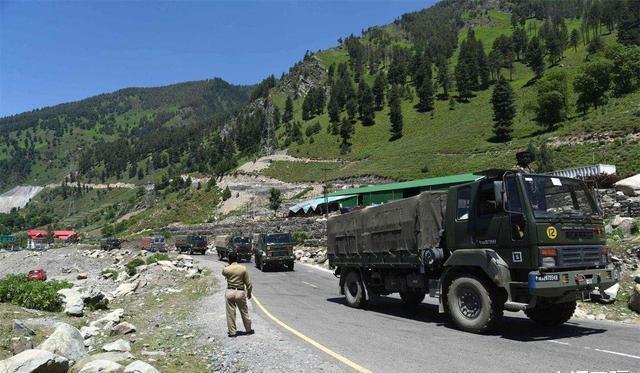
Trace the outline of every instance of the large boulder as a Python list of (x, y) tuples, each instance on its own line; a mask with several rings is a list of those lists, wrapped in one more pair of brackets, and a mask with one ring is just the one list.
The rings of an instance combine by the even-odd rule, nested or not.
[(115, 362), (107, 360), (95, 360), (86, 364), (78, 373), (119, 373), (123, 371), (124, 366)]
[(638, 313), (640, 313), (640, 284), (635, 284), (633, 288), (633, 291), (630, 299), (628, 305), (629, 308), (634, 311)]
[(22, 352), (14, 356), (0, 362), (0, 372), (5, 373), (66, 373), (69, 368), (69, 361), (65, 358), (50, 352), (37, 349), (30, 349)]
[(68, 289), (62, 289), (57, 292), (62, 296), (64, 307), (64, 311), (67, 315), (76, 316), (83, 316), (84, 312), (84, 303), (83, 299), (79, 290), (75, 288)]
[(126, 366), (124, 372), (122, 373), (159, 373), (159, 371), (148, 363), (138, 360)]
[(104, 328), (108, 323), (115, 324), (119, 323), (121, 319), (124, 315), (124, 309), (115, 309), (115, 310), (107, 314), (101, 318), (90, 323), (89, 327)]
[(631, 177), (623, 179), (619, 181), (614, 184), (616, 189), (617, 190), (622, 192), (628, 196), (635, 196), (640, 194), (640, 173)]
[(93, 288), (88, 291), (80, 293), (85, 305), (90, 307), (93, 309), (107, 309), (108, 305), (108, 300), (105, 293), (95, 288)]
[(125, 365), (134, 360), (134, 356), (128, 352), (103, 352), (92, 355), (88, 355), (76, 363), (74, 367), (76, 369), (82, 369), (88, 364), (94, 361), (101, 360), (108, 360), (108, 361), (120, 363)]
[(114, 298), (115, 297), (122, 297), (130, 294), (134, 292), (137, 288), (139, 284), (139, 281), (135, 281), (126, 283), (122, 283), (113, 293)]
[(54, 331), (38, 348), (45, 351), (60, 355), (70, 360), (77, 361), (79, 360), (87, 354), (84, 344), (84, 338), (78, 329), (66, 323), (59, 323)]
[(133, 324), (126, 322), (122, 322), (112, 328), (111, 333), (111, 335), (123, 335), (136, 332), (136, 328)]

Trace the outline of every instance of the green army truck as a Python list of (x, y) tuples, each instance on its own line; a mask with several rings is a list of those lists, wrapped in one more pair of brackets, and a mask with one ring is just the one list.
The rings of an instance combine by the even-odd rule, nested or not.
[(189, 254), (198, 253), (205, 255), (207, 250), (207, 237), (202, 235), (181, 235), (176, 237), (175, 244), (176, 250), (181, 253), (188, 252)]
[(405, 303), (414, 306), (422, 302), (426, 294), (439, 299), (439, 310), (448, 314), (458, 328), (472, 332), (482, 332), (492, 329), (502, 316), (503, 311), (524, 311), (531, 320), (549, 326), (565, 323), (574, 314), (577, 298), (588, 297), (595, 290), (601, 293), (617, 282), (619, 274), (610, 261), (603, 224), (603, 218), (595, 193), (580, 180), (505, 170), (491, 170), (480, 174), (478, 181), (453, 187), (446, 191), (424, 192), (416, 196), (329, 218), (328, 223), (328, 260), (339, 280), (340, 290), (350, 307), (363, 307), (370, 298), (398, 292)]
[(285, 268), (290, 271), (294, 271), (294, 264), (295, 258), (293, 251), (294, 242), (290, 233), (271, 233), (267, 234), (261, 234), (257, 235), (254, 245), (255, 266), (264, 272), (269, 267)]
[(220, 260), (226, 259), (229, 251), (235, 251), (239, 261), (245, 260), (249, 262), (251, 261), (252, 251), (252, 237), (242, 236), (221, 235), (215, 237), (215, 243), (216, 251)]
[(120, 249), (121, 247), (121, 241), (118, 239), (114, 237), (107, 237), (109, 238), (104, 238), (100, 240), (100, 248), (103, 250), (110, 251), (116, 249)]

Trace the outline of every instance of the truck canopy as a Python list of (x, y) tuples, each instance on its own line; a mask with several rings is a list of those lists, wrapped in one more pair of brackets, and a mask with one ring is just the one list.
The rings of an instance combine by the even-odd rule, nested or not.
[(395, 251), (405, 251), (416, 252), (420, 249), (439, 246), (444, 224), (446, 206), (447, 192), (439, 191), (428, 191), (415, 196), (381, 205), (366, 208), (346, 214), (332, 217), (328, 220), (327, 232), (328, 236), (328, 254), (364, 254), (391, 253)]
[(215, 243), (214, 241), (215, 247), (226, 248), (229, 243), (231, 236), (229, 235), (219, 235), (215, 237)]

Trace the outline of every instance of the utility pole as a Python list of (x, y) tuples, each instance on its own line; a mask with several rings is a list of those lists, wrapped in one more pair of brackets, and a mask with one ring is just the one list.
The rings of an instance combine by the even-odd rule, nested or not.
[(329, 188), (327, 177), (327, 171), (331, 170), (329, 168), (325, 166), (326, 167), (322, 167), (323, 173), (323, 191), (325, 206), (325, 218), (328, 219), (329, 213), (329, 200), (328, 196)]

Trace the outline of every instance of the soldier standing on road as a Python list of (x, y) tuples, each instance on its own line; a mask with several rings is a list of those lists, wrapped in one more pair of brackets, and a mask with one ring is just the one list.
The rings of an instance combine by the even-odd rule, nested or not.
[(229, 265), (224, 268), (222, 272), (227, 281), (227, 289), (225, 294), (226, 302), (226, 308), (228, 331), (229, 337), (236, 337), (236, 305), (238, 308), (245, 328), (246, 334), (254, 334), (254, 330), (251, 327), (251, 319), (248, 312), (247, 299), (251, 299), (252, 293), (252, 285), (247, 271), (245, 267), (237, 263), (237, 253), (231, 250), (228, 254), (228, 259)]

